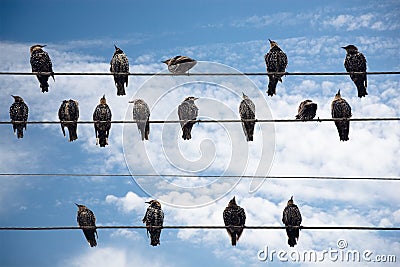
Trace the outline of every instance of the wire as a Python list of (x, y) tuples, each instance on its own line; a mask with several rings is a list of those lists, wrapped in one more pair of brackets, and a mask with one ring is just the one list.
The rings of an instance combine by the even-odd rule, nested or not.
[(123, 73), (101, 72), (57, 72), (53, 73), (47, 72), (0, 72), (0, 75), (44, 75), (67, 76), (98, 76), (119, 75), (142, 76), (243, 76), (241, 75), (250, 76), (265, 76), (269, 74), (292, 76), (300, 76), (304, 75), (311, 76), (319, 76), (342, 75), (358, 74), (377, 75), (396, 75), (400, 74), (400, 71), (382, 71), (378, 72), (269, 72), (271, 73), (263, 72), (255, 72), (233, 73), (185, 73), (181, 74), (165, 73), (159, 73), (151, 72), (147, 73), (143, 72), (129, 73)]
[[(77, 226), (56, 226), (54, 227), (0, 227), (0, 231), (32, 231), (55, 230), (66, 230), (89, 229), (146, 229), (146, 226), (95, 226), (97, 227), (89, 226), (85, 226), (81, 227)], [(399, 231), (400, 227), (381, 227), (359, 226), (301, 226), (297, 227), (293, 226), (290, 228), (298, 228), (302, 230), (352, 230), (375, 231)], [(239, 226), (216, 226), (196, 225), (194, 226), (186, 225), (184, 226), (156, 226), (148, 227), (154, 229), (158, 228), (167, 229), (216, 229), (237, 228), (243, 228)], [(285, 229), (288, 227), (282, 226), (244, 226), (243, 229), (266, 230), (270, 230)]]
[(173, 174), (94, 174), (72, 173), (0, 173), (0, 176), (32, 176), (55, 177), (134, 177), (132, 176), (141, 177), (164, 177), (187, 178), (222, 178), (227, 179), (227, 178), (262, 179), (304, 179), (327, 180), (365, 180), (388, 181), (400, 181), (400, 177), (361, 177), (363, 176), (355, 177), (325, 176), (278, 176), (256, 175), (253, 176), (249, 175), (195, 175)]
[[(205, 123), (235, 123), (239, 122), (248, 121), (262, 123), (289, 123), (296, 122), (294, 123), (313, 122), (341, 121), (400, 121), (400, 117), (383, 117), (379, 118), (330, 118), (320, 119), (320, 118), (309, 120), (304, 121), (295, 119), (247, 119), (243, 120), (235, 119), (229, 119), (213, 120), (209, 119), (187, 120), (149, 120), (150, 125), (151, 124), (180, 123), (182, 122)], [(92, 124), (96, 122), (104, 123), (123, 124), (130, 124), (140, 122), (147, 122), (143, 120), (115, 120), (113, 121), (0, 121), (0, 124), (24, 124), (22, 123), (31, 124), (50, 124), (69, 123), (88, 124)]]

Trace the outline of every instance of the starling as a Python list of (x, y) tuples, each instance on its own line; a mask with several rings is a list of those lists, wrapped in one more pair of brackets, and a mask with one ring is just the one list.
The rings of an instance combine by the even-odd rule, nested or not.
[(93, 247), (97, 246), (97, 243), (96, 238), (98, 238), (96, 227), (96, 223), (95, 225), (96, 219), (94, 213), (84, 205), (74, 204), (78, 207), (77, 218), (78, 225), (81, 227), (93, 227), (89, 229), (82, 229), (87, 241), (91, 247)]
[(340, 90), (339, 90), (331, 104), (331, 110), (332, 118), (339, 118), (344, 120), (339, 120), (335, 121), (335, 124), (337, 128), (340, 137), (340, 141), (348, 141), (349, 139), (348, 135), (349, 133), (350, 121), (346, 120), (352, 116), (351, 112), (351, 108), (347, 101), (341, 97)]
[(141, 133), (141, 136), (142, 140), (149, 140), (149, 134), (150, 130), (149, 125), (150, 110), (147, 104), (144, 100), (140, 99), (136, 99), (128, 102), (134, 104), (133, 111), (133, 120), (136, 120), (138, 129)]
[[(297, 243), (296, 240), (298, 240), (299, 236), (299, 230), (300, 232), (299, 226), (301, 225), (302, 219), (301, 214), (298, 207), (293, 202), (293, 195), (290, 200), (287, 202), (287, 206), (285, 208), (283, 212), (282, 221), (285, 224), (286, 228), (286, 232), (288, 236), (288, 243), (290, 247), (294, 247)], [(295, 228), (292, 227), (295, 226)]]
[[(270, 49), (268, 53), (264, 57), (268, 73), (273, 72), (285, 72), (288, 62), (287, 56), (281, 49), (275, 41), (269, 40), (270, 44)], [(273, 96), (276, 92), (276, 88), (278, 81), (282, 82), (281, 78), (284, 74), (268, 74), (269, 79), (268, 90), (268, 96)]]
[(93, 114), (93, 118), (95, 130), (96, 138), (96, 145), (100, 144), (100, 147), (104, 147), (109, 144), (108, 143), (108, 139), (109, 133), (111, 126), (111, 121), (112, 115), (111, 111), (109, 107), (106, 103), (106, 99), (104, 94), (103, 96), (100, 100), (100, 104), (96, 107)]
[(174, 74), (181, 74), (185, 73), (195, 66), (197, 62), (196, 60), (189, 58), (191, 57), (181, 56), (176, 56), (176, 57), (168, 59), (161, 62), (167, 64), (168, 68), (169, 71)]
[(296, 119), (304, 121), (309, 120), (311, 120), (316, 116), (317, 104), (312, 101), (313, 100), (306, 100), (300, 103), (298, 110), (298, 115), (295, 116)]
[(234, 196), (233, 199), (229, 201), (228, 205), (225, 209), (223, 213), (223, 217), (225, 226), (227, 226), (226, 230), (231, 238), (231, 242), (232, 246), (236, 246), (236, 242), (240, 240), (239, 239), (243, 231), (243, 228), (245, 224), (246, 217), (244, 209), (237, 205)]
[(117, 88), (117, 94), (118, 96), (127, 94), (125, 92), (124, 84), (128, 87), (128, 82), (129, 64), (127, 56), (124, 53), (121, 49), (114, 45), (115, 49), (115, 51), (111, 60), (110, 65), (110, 72), (115, 73), (128, 73), (126, 74), (114, 74), (114, 81)]
[(79, 117), (79, 112), (78, 101), (70, 99), (71, 100), (64, 100), (61, 105), (58, 112), (58, 116), (60, 120), (61, 126), (62, 131), (64, 136), (66, 136), (65, 133), (64, 127), (68, 127), (69, 137), (69, 141), (71, 142), (77, 139), (78, 139), (77, 132), (77, 121)]
[(248, 120), (254, 120), (255, 118), (255, 106), (251, 99), (246, 95), (243, 93), (243, 99), (240, 104), (239, 108), (239, 112), (242, 122), (243, 131), (244, 131), (247, 141), (253, 141), (253, 136), (255, 124), (255, 121), (245, 121)]
[(10, 107), (9, 113), (13, 128), (14, 134), (17, 129), (17, 138), (23, 138), (23, 129), (27, 130), (26, 129), (26, 122), (28, 118), (28, 111), (29, 111), (28, 107), (22, 98), (18, 96), (11, 96), (14, 98), (14, 102)]
[[(342, 48), (346, 50), (346, 57), (344, 63), (345, 68), (347, 72), (366, 72), (367, 68), (365, 56), (359, 52), (357, 47), (353, 45), (348, 45)], [(350, 74), (351, 79), (355, 84), (357, 88), (358, 92), (358, 97), (364, 97), (368, 94), (366, 90), (367, 84), (367, 77), (366, 73), (364, 74)]]
[(192, 128), (195, 123), (196, 122), (190, 122), (190, 120), (196, 120), (198, 113), (198, 109), (194, 102), (197, 98), (191, 96), (186, 98), (185, 98), (183, 102), (179, 105), (178, 110), (178, 114), (181, 126), (183, 133), (182, 138), (185, 140), (190, 140), (191, 138), (191, 132)]
[(46, 52), (41, 49), (47, 45), (37, 45), (39, 44), (32, 46), (30, 48), (30, 61), (32, 69), (32, 72), (47, 72), (51, 73), (50, 75), (46, 74), (46, 75), (43, 74), (37, 75), (37, 79), (39, 80), (41, 89), (43, 93), (48, 91), (49, 84), (48, 83), (48, 79), (51, 75), (54, 81), (54, 73), (52, 67), (52, 63), (50, 58), (47, 52)]
[[(161, 208), (161, 204), (156, 200), (152, 200), (144, 203), (150, 204), (150, 206), (148, 207), (142, 222), (146, 224), (147, 232), (147, 237), (150, 233), (150, 237), (151, 241), (150, 243), (152, 246), (156, 246), (160, 244), (160, 237), (161, 231), (163, 224), (164, 218), (164, 214)], [(157, 229), (152, 227), (157, 226)]]

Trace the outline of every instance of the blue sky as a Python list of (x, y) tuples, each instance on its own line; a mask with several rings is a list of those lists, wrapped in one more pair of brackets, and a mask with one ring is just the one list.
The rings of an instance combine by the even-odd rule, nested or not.
[[(343, 62), (345, 53), (341, 46), (355, 43), (368, 59), (368, 71), (400, 71), (400, 5), (398, 1), (282, 1), (275, 3), (268, 1), (161, 1), (157, 4), (145, 1), (0, 1), (0, 71), (30, 71), (29, 47), (35, 43), (46, 44), (56, 72), (107, 72), (115, 43), (129, 56), (131, 72), (166, 72), (166, 67), (159, 61), (180, 54), (200, 60), (192, 72), (220, 71), (225, 72), (265, 72), (264, 54), (268, 51), (267, 38), (276, 40), (289, 57), (288, 71), (344, 71)], [(58, 125), (29, 125), (23, 139), (17, 140), (10, 125), (0, 125), (0, 173), (157, 173), (258, 175), (347, 176), (399, 176), (400, 126), (398, 122), (351, 122), (350, 141), (340, 143), (334, 124), (325, 122), (297, 124), (257, 124), (254, 143), (246, 144), (240, 124), (199, 124), (194, 126), (192, 141), (182, 142), (178, 125), (151, 125), (150, 141), (142, 143), (135, 125), (112, 125), (110, 145), (102, 150), (95, 145), (93, 125), (78, 125), (78, 141), (67, 143)], [(247, 225), (280, 225), (281, 214), (287, 200), (293, 195), (303, 215), (303, 225), (335, 225), (400, 226), (398, 182), (366, 181), (344, 181), (278, 180), (266, 181), (251, 193), (251, 180), (166, 179), (135, 177), (136, 182), (126, 177), (4, 177), (0, 177), (0, 226), (76, 226), (76, 202), (87, 205), (96, 215), (98, 225), (140, 225), (149, 198), (156, 197), (163, 202), (166, 225), (222, 225), (222, 211), (233, 194), (247, 213)], [(81, 120), (89, 120), (101, 96), (105, 93), (115, 120), (131, 119), (130, 99), (141, 97), (150, 105), (153, 120), (177, 119), (176, 108), (186, 95), (198, 96), (199, 117), (221, 119), (236, 118), (242, 90), (256, 102), (256, 118), (294, 118), (299, 103), (308, 97), (318, 103), (317, 117), (330, 118), (330, 102), (339, 88), (352, 107), (354, 117), (399, 117), (400, 98), (397, 93), (400, 83), (398, 76), (374, 76), (370, 75), (367, 98), (358, 99), (354, 85), (348, 76), (288, 76), (277, 86), (277, 96), (266, 97), (267, 77), (130, 77), (127, 96), (118, 97), (111, 76), (56, 76), (56, 82), (50, 81), (50, 93), (42, 94), (34, 76), (0, 76), (0, 121), (9, 121), (8, 108), (12, 102), (11, 94), (21, 95), (30, 107), (29, 120), (57, 120), (57, 112), (62, 100), (72, 98), (80, 102)], [(231, 248), (226, 231), (163, 230), (160, 247), (152, 248), (144, 230), (99, 230), (98, 248), (89, 248), (80, 230), (31, 232), (1, 232), (0, 266), (260, 266), (268, 264), (257, 259), (257, 252), (267, 244), (271, 249), (290, 251), (284, 231), (246, 230), (236, 248)], [(346, 239), (350, 249), (371, 250), (379, 254), (393, 254), (400, 260), (400, 244), (396, 232), (302, 231), (296, 251), (321, 250), (336, 246), (338, 239)], [(308, 266), (305, 262), (292, 265)]]

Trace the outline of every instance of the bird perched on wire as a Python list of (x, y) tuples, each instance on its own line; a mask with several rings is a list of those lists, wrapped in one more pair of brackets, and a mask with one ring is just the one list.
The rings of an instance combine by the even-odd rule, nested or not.
[(282, 221), (285, 225), (286, 227), (286, 231), (288, 238), (288, 243), (290, 247), (294, 247), (297, 243), (297, 241), (299, 237), (299, 230), (300, 232), (299, 226), (301, 225), (302, 219), (301, 214), (298, 207), (294, 204), (293, 199), (293, 195), (287, 203), (287, 206), (285, 207), (283, 212)]
[(100, 147), (104, 147), (109, 144), (108, 143), (108, 139), (109, 133), (111, 126), (111, 122), (112, 114), (110, 109), (106, 102), (106, 99), (104, 94), (103, 96), (100, 100), (100, 104), (96, 106), (96, 107), (93, 114), (93, 118), (95, 130), (96, 140), (96, 145), (100, 144)]
[(22, 98), (23, 97), (17, 96), (11, 96), (14, 98), (14, 102), (10, 107), (9, 112), (11, 121), (13, 126), (13, 129), (14, 133), (17, 132), (17, 138), (23, 138), (23, 132), (24, 128), (26, 131), (26, 122), (28, 118), (28, 114), (29, 110), (27, 105)]
[(181, 127), (183, 132), (182, 137), (185, 140), (190, 140), (191, 138), (191, 132), (192, 128), (195, 123), (196, 122), (189, 122), (192, 120), (196, 120), (196, 119), (198, 115), (198, 109), (194, 102), (194, 101), (198, 99), (198, 98), (191, 96), (186, 98), (185, 98), (183, 102), (179, 105), (178, 110), (178, 114), (180, 122)]
[(255, 124), (255, 121), (246, 121), (249, 120), (255, 120), (255, 106), (251, 99), (246, 95), (243, 92), (243, 99), (240, 104), (239, 108), (239, 112), (242, 122), (242, 127), (246, 137), (247, 142), (248, 141), (253, 141), (253, 136)]
[[(367, 62), (365, 56), (360, 52), (358, 52), (358, 48), (353, 45), (348, 45), (342, 48), (346, 50), (346, 57), (344, 63), (345, 68), (347, 72), (366, 72), (367, 68)], [(363, 74), (350, 74), (350, 76), (357, 88), (359, 98), (365, 97), (368, 94), (366, 90), (367, 86), (367, 74), (365, 73)]]
[[(74, 204), (78, 207), (77, 218), (78, 225), (81, 227), (86, 239), (91, 247), (93, 247), (97, 246), (96, 236), (98, 238), (96, 227), (96, 223), (95, 225), (96, 219), (94, 213), (84, 205)], [(89, 228), (83, 228), (85, 227), (91, 227)]]
[(142, 140), (149, 140), (149, 134), (150, 130), (149, 125), (150, 110), (146, 102), (142, 99), (137, 99), (128, 102), (134, 104), (133, 109), (133, 120), (136, 120), (138, 129), (140, 131)]
[(128, 87), (129, 68), (129, 64), (128, 59), (124, 52), (119, 48), (115, 45), (114, 44), (115, 50), (115, 51), (112, 58), (110, 62), (110, 72), (115, 73), (128, 73), (126, 74), (114, 74), (114, 81), (117, 88), (117, 95), (120, 96), (125, 95), (125, 89), (124, 84)]
[(349, 141), (349, 136), (348, 138), (349, 133), (350, 121), (346, 120), (352, 116), (351, 109), (350, 105), (348, 104), (346, 100), (341, 97), (340, 90), (338, 90), (338, 92), (335, 96), (333, 102), (332, 100), (331, 109), (332, 118), (343, 119), (341, 120), (336, 120), (335, 123), (337, 129), (339, 134), (340, 140), (341, 141)]
[(298, 113), (295, 117), (296, 119), (304, 121), (309, 120), (311, 120), (316, 116), (317, 104), (315, 103), (311, 100), (308, 99), (301, 102), (298, 109)]
[(41, 49), (47, 45), (41, 45), (37, 44), (30, 47), (30, 63), (32, 68), (32, 72), (47, 72), (51, 74), (40, 74), (36, 75), (40, 83), (40, 87), (43, 93), (48, 91), (49, 83), (48, 85), (48, 80), (50, 76), (52, 77), (55, 82), (54, 73), (52, 67), (52, 63), (50, 58), (47, 52)]
[(267, 93), (268, 93), (268, 96), (273, 96), (276, 92), (276, 88), (278, 81), (282, 82), (282, 78), (283, 74), (269, 74), (272, 72), (285, 72), (288, 62), (287, 56), (281, 49), (276, 42), (269, 39), (270, 45), (270, 49), (268, 53), (264, 57), (267, 69), (269, 81)]
[(197, 63), (197, 61), (189, 57), (185, 56), (176, 56), (174, 57), (161, 62), (164, 63), (168, 66), (168, 69), (171, 73), (176, 74), (181, 74), (185, 73), (195, 66)]
[(79, 110), (78, 101), (70, 99), (71, 100), (64, 100), (61, 105), (58, 112), (58, 116), (60, 120), (61, 126), (62, 131), (64, 136), (66, 136), (64, 127), (67, 127), (69, 134), (69, 141), (71, 142), (77, 139), (78, 139), (77, 132), (77, 121), (79, 117)]
[(229, 202), (223, 213), (223, 217), (225, 226), (227, 226), (226, 230), (231, 238), (231, 242), (232, 246), (236, 246), (236, 242), (240, 240), (239, 239), (243, 231), (243, 228), (245, 224), (246, 219), (246, 215), (244, 209), (237, 205), (236, 201), (234, 196)]
[[(150, 200), (152, 201), (144, 202), (150, 205), (147, 209), (147, 210), (142, 221), (142, 222), (146, 224), (147, 232), (147, 236), (151, 235), (150, 236), (151, 242), (149, 243), (153, 246), (156, 246), (160, 244), (160, 236), (163, 224), (164, 218), (164, 214), (161, 208), (161, 204), (156, 200)], [(156, 226), (156, 228), (152, 227)]]

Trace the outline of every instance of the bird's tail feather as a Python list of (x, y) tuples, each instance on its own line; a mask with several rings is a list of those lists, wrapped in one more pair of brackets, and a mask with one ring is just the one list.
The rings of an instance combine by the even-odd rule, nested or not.
[(244, 126), (245, 126), (246, 137), (247, 141), (253, 141), (254, 127), (255, 123), (253, 122), (245, 122)]
[(299, 238), (299, 229), (297, 228), (293, 229), (291, 228), (287, 228), (286, 230), (288, 237), (288, 243), (290, 247), (294, 247), (297, 243), (297, 239)]
[(46, 92), (48, 92), (48, 86), (49, 88), (48, 80), (49, 76), (47, 75), (37, 75), (37, 77), (40, 83), (40, 87), (43, 93)]
[(161, 229), (154, 229), (150, 232), (151, 244), (153, 246), (161, 245), (160, 244), (160, 239)]
[(348, 134), (349, 136), (349, 132), (350, 122), (348, 121), (335, 121), (336, 126), (339, 134), (340, 140), (341, 141), (348, 141), (349, 139)]
[(20, 139), (18, 138), (23, 138), (23, 126), (19, 126), (18, 128), (17, 126), (17, 138)]
[(77, 132), (77, 124), (74, 123), (73, 125), (69, 125), (68, 127), (69, 135), (69, 141), (71, 142), (77, 139), (78, 139)]
[(356, 80), (355, 79), (355, 84), (357, 88), (358, 93), (358, 97), (360, 97), (361, 98), (366, 96), (367, 95), (368, 95), (366, 88), (367, 83), (366, 79), (366, 75), (365, 78), (365, 79), (360, 78)]
[(90, 246), (93, 247), (97, 246), (97, 243), (95, 234), (95, 232), (97, 236), (97, 231), (95, 230), (89, 229), (91, 230), (83, 230), (85, 237), (87, 240)]
[(277, 77), (271, 76), (269, 78), (268, 90), (267, 92), (268, 96), (272, 96), (276, 94), (276, 87), (279, 80)]
[(183, 133), (182, 138), (185, 140), (190, 140), (191, 138), (191, 132), (193, 125), (193, 123), (187, 123), (182, 127)]
[(117, 95), (120, 96), (126, 95), (125, 90), (124, 83), (122, 82), (118, 82), (117, 84), (116, 82), (117, 91)]

